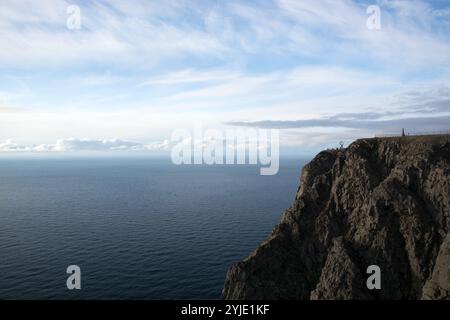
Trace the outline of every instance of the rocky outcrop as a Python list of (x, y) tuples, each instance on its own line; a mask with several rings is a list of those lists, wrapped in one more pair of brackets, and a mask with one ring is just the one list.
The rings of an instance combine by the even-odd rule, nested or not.
[[(226, 299), (450, 299), (450, 135), (434, 136), (362, 139), (355, 142), (345, 149), (322, 151), (302, 170), (300, 187), (293, 205), (283, 214), (281, 222), (267, 239), (245, 260), (234, 265), (228, 271), (222, 295)], [(372, 265), (380, 266), (381, 274), (381, 289), (368, 289), (366, 282), (368, 277), (367, 268)]]

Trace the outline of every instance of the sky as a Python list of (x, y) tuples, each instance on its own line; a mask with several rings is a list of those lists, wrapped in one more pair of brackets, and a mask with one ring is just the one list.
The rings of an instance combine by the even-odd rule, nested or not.
[[(76, 150), (166, 150), (170, 145), (171, 132), (178, 129), (192, 129), (197, 122), (206, 128), (245, 128), (280, 129), (281, 146), (305, 152), (311, 152), (363, 137), (400, 132), (402, 127), (411, 133), (450, 130), (450, 5), (449, 1), (383, 0), (362, 1), (350, 0), (195, 1), (179, 0), (164, 1), (118, 0), (103, 1), (25, 0), (1, 0), (0, 8), (0, 152), (32, 151), (37, 152)], [(379, 29), (367, 25), (374, 13), (367, 8), (374, 5), (380, 9)]]

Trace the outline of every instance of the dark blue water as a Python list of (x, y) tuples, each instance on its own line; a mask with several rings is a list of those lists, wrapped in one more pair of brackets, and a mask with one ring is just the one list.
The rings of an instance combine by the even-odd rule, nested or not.
[[(0, 159), (0, 299), (20, 298), (45, 299), (87, 298), (104, 299), (219, 299), (227, 268), (231, 264), (244, 258), (267, 236), (278, 221), (282, 212), (293, 202), (301, 167), (306, 161), (290, 160), (283, 163), (277, 176), (260, 176), (257, 166), (174, 166), (168, 161), (160, 159), (86, 159)], [(66, 287), (66, 267), (73, 264), (80, 265), (82, 276), (82, 289), (69, 291)]]

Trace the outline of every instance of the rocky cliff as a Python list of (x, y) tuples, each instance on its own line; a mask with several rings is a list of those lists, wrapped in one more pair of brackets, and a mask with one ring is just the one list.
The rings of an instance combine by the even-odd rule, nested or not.
[[(292, 206), (283, 215), (280, 223), (260, 246), (243, 261), (232, 266), (228, 271), (222, 295), (223, 299), (450, 299), (450, 135), (436, 136), (360, 139), (345, 149), (323, 151), (303, 168), (299, 190)], [(366, 283), (368, 276), (367, 267), (375, 264), (381, 269), (381, 289), (368, 290)]]

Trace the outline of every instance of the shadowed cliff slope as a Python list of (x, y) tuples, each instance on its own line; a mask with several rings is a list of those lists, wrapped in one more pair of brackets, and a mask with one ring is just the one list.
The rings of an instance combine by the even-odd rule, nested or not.
[[(300, 187), (293, 205), (283, 215), (280, 223), (268, 238), (245, 260), (234, 265), (228, 271), (222, 295), (226, 299), (450, 299), (450, 135), (435, 136), (362, 139), (355, 142), (346, 149), (323, 151), (303, 168)], [(381, 270), (381, 290), (368, 290), (366, 284), (366, 268), (371, 265), (378, 265)]]

